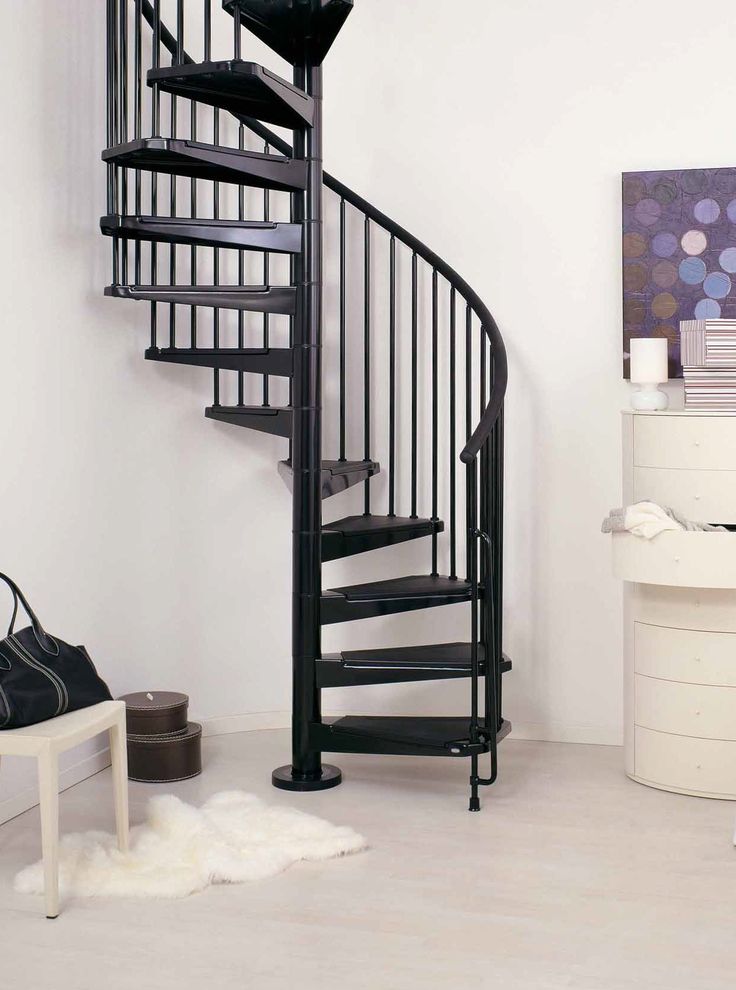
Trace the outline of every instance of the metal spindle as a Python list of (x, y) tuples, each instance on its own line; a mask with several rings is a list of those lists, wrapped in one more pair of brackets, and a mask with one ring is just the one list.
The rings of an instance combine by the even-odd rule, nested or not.
[[(465, 427), (466, 441), (470, 438), (472, 431), (472, 331), (473, 315), (469, 304), (466, 304), (465, 339)], [(470, 486), (470, 473), (466, 477), (466, 525), (468, 529), (468, 534), (466, 544), (466, 563), (467, 579), (471, 580), (471, 569), (473, 548), (472, 544), (474, 539), (471, 535), (471, 500), (472, 494)]]
[[(270, 317), (268, 313), (264, 313), (262, 322), (263, 330), (263, 345), (264, 349), (268, 349), (270, 345)], [(266, 287), (270, 284), (270, 255), (267, 251), (263, 253), (263, 283)], [(264, 188), (263, 199), (263, 217), (264, 221), (270, 221), (270, 191)], [(262, 405), (267, 407), (270, 403), (269, 390), (269, 375), (263, 375)], [(264, 153), (269, 154), (270, 148), (267, 142), (264, 147)]]
[(470, 438), (472, 431), (472, 315), (472, 311), (469, 305), (466, 305), (466, 329), (465, 352), (465, 410), (466, 442)]
[[(245, 315), (243, 311), (238, 311), (237, 319), (238, 335), (238, 347), (242, 350), (245, 346)], [(243, 286), (245, 282), (245, 251), (241, 248), (238, 253), (238, 286)], [(237, 382), (237, 405), (244, 406), (244, 395), (245, 373), (239, 370)], [(238, 219), (242, 222), (245, 217), (245, 187), (240, 185), (238, 189)], [(241, 122), (239, 129), (239, 138), (238, 142), (240, 150), (245, 150), (245, 129)]]
[(449, 460), (450, 482), (450, 577), (454, 579), (457, 575), (456, 548), (456, 291), (453, 286), (450, 293), (449, 394)]
[[(161, 0), (154, 0), (154, 19), (152, 60), (154, 69), (160, 68), (161, 24)], [(158, 84), (154, 84), (152, 88), (152, 130), (154, 135), (159, 135), (160, 129), (160, 93)], [(157, 244), (153, 240), (150, 253), (151, 261), (150, 280), (152, 285), (157, 285), (158, 271)], [(151, 177), (151, 215), (157, 215), (158, 203), (158, 189), (157, 174), (154, 170)], [(151, 346), (155, 348), (157, 344), (157, 303), (151, 302)]]
[(211, 57), (212, 37), (212, 7), (211, 0), (204, 0), (204, 61), (209, 61)]
[[(119, 101), (120, 109), (120, 130), (119, 143), (126, 143), (128, 139), (128, 11), (127, 0), (120, 0), (119, 11), (120, 57), (120, 69), (119, 73), (120, 95)], [(121, 171), (121, 211), (123, 215), (127, 214), (128, 192), (128, 170), (124, 168)], [(122, 264), (121, 279), (126, 284), (128, 280), (128, 265), (129, 243), (126, 239), (121, 246), (121, 260)]]
[[(477, 527), (477, 459), (473, 459), (467, 466), (468, 530), (468, 568), (471, 587), (471, 712), (469, 737), (472, 744), (478, 744), (479, 728), (478, 720), (479, 682), (478, 604), (478, 576), (476, 531)], [(470, 811), (478, 811), (480, 807), (478, 793), (478, 757), (474, 753), (471, 757), (471, 771), (470, 780), (471, 786)]]
[(239, 60), (242, 58), (242, 45), (241, 22), (236, 9), (233, 13), (233, 20), (234, 30), (233, 47), (234, 59)]
[[(176, 245), (172, 243), (169, 247), (169, 285), (175, 285), (177, 278), (177, 252)], [(172, 302), (169, 306), (169, 347), (174, 348), (176, 344), (176, 305)], [(173, 172), (170, 176), (170, 190), (169, 213), (173, 218), (177, 213), (177, 177)], [(178, 111), (177, 98), (172, 94), (170, 101), (171, 134), (172, 138), (177, 138), (178, 120)]]
[(176, 51), (175, 58), (171, 58), (174, 64), (182, 64), (184, 61), (184, 0), (177, 0), (177, 28)]
[(390, 239), (390, 274), (389, 285), (390, 297), (389, 320), (389, 351), (390, 355), (389, 378), (389, 467), (388, 490), (388, 516), (395, 516), (396, 460), (396, 241), (393, 234)]
[[(190, 345), (193, 349), (197, 347), (198, 317), (198, 311), (196, 306), (192, 306), (190, 310)], [(190, 283), (196, 286), (198, 275), (198, 252), (196, 244), (190, 247)], [(192, 218), (197, 218), (198, 200), (198, 192), (197, 179), (193, 178), (190, 181), (190, 214)], [(190, 108), (190, 134), (192, 142), (197, 140), (197, 109), (198, 105), (195, 101), (191, 101)]]
[[(369, 461), (371, 457), (371, 307), (371, 280), (372, 276), (371, 253), (371, 220), (366, 216), (364, 224), (364, 460)], [(369, 516), (371, 505), (371, 495), (370, 480), (366, 480), (364, 488), (364, 513)]]
[[(134, 72), (135, 80), (134, 125), (134, 139), (140, 139), (142, 132), (142, 94), (143, 90), (142, 65), (142, 9), (141, 0), (135, 0), (134, 45)], [(142, 182), (140, 169), (135, 169), (135, 178), (134, 207), (137, 218), (141, 216), (142, 196)], [(141, 270), (141, 240), (136, 240), (134, 244), (134, 283), (139, 285), (142, 281)]]
[[(117, 99), (116, 92), (116, 65), (117, 57), (115, 40), (116, 22), (115, 0), (107, 0), (107, 53), (106, 79), (107, 101), (106, 140), (108, 149), (116, 144), (116, 128), (115, 111)], [(107, 211), (110, 216), (117, 212), (117, 193), (116, 170), (115, 166), (111, 164), (107, 168)], [(119, 246), (117, 237), (112, 237), (112, 284), (119, 284), (118, 268)]]
[[(439, 391), (438, 362), (438, 275), (437, 270), (433, 268), (432, 281), (432, 368), (431, 372), (432, 380), (431, 396), (432, 406), (432, 428), (431, 432), (432, 452), (431, 482), (432, 488), (432, 519), (436, 520), (438, 516), (438, 473), (439, 459), (438, 455)], [(432, 575), (438, 575), (438, 537), (436, 531), (432, 536)]]
[(418, 474), (418, 255), (413, 251), (412, 258), (412, 274), (411, 278), (412, 290), (411, 331), (411, 479), (411, 518), (417, 518)]
[(339, 226), (339, 457), (340, 461), (346, 461), (346, 212), (345, 199), (340, 199)]

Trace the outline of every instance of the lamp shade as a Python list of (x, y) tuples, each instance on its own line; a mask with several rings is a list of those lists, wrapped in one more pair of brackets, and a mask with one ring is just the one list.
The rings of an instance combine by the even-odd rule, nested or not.
[(668, 342), (666, 338), (632, 338), (630, 342), (630, 379), (632, 383), (643, 384), (658, 384), (668, 381)]

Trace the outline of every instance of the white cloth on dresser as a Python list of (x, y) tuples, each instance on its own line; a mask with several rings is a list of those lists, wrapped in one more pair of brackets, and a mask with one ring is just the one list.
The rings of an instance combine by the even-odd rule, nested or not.
[(625, 507), (612, 510), (603, 522), (601, 529), (603, 533), (626, 532), (650, 540), (664, 531), (695, 531), (720, 532), (725, 531), (723, 527), (688, 520), (671, 508), (663, 507), (653, 502), (644, 500)]

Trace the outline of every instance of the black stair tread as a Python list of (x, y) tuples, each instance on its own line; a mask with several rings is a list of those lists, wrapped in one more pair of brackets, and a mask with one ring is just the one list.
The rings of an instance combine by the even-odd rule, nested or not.
[(441, 520), (435, 520), (405, 517), (372, 515), (349, 516), (323, 526), (322, 553), (323, 561), (333, 560), (422, 538), (441, 532), (445, 528)]
[(291, 436), (292, 420), (292, 409), (287, 407), (255, 406), (211, 406), (206, 409), (205, 414), (207, 418), (288, 438)]
[[(356, 461), (324, 460), (321, 465), (322, 471), (322, 498), (326, 499), (366, 480), (380, 473), (380, 466), (377, 462), (364, 460)], [(280, 461), (278, 467), (279, 473), (289, 488), (293, 489), (293, 471), (289, 461)]]
[[(330, 728), (334, 733), (347, 732), (357, 735), (437, 749), (448, 748), (455, 743), (466, 742), (469, 737), (469, 717), (384, 716), (346, 716), (329, 723)], [(497, 735), (498, 742), (512, 730), (509, 722), (504, 721)]]
[(260, 65), (238, 59), (179, 65), (149, 70), (148, 85), (158, 83), (160, 90), (235, 113), (290, 128), (312, 125), (314, 114), (314, 100), (304, 92)]
[(241, 23), (252, 33), (290, 63), (294, 64), (308, 53), (315, 64), (320, 64), (329, 50), (353, 7), (353, 0), (320, 0), (315, 4), (296, 3), (285, 0), (276, 3), (272, 0), (223, 0), (223, 8), (234, 16), (240, 16)]
[(250, 152), (183, 139), (151, 137), (138, 139), (103, 151), (102, 158), (108, 163), (127, 168), (146, 170), (208, 180), (226, 182), (290, 192), (304, 190), (306, 186), (306, 162), (269, 154)]
[[(345, 651), (338, 655), (347, 666), (399, 666), (417, 668), (471, 668), (471, 644), (467, 642), (404, 647), (398, 647), (373, 650)], [(485, 651), (483, 645), (479, 644), (478, 653), (481, 663), (485, 658)]]
[(253, 250), (257, 250), (288, 254), (301, 253), (302, 229), (300, 224), (260, 221), (221, 220), (175, 217), (106, 215), (100, 219), (100, 226), (103, 234), (127, 239)]
[(105, 295), (125, 299), (201, 306), (285, 315), (294, 315), (296, 304), (296, 289), (292, 286), (247, 286), (179, 285), (112, 285), (105, 288)]
[(333, 596), (343, 596), (348, 602), (377, 601), (420, 598), (429, 599), (435, 596), (442, 599), (456, 598), (460, 601), (471, 600), (471, 582), (438, 575), (415, 575), (331, 589), (323, 594)]
[(424, 519), (407, 517), (368, 515), (358, 515), (349, 517), (325, 524), (322, 529), (336, 531), (346, 535), (353, 535), (386, 530), (393, 531), (421, 529), (426, 528), (430, 534), (435, 530), (439, 520)]
[(144, 356), (149, 360), (228, 370), (232, 370), (284, 377), (290, 377), (293, 370), (293, 351), (289, 348), (148, 348)]

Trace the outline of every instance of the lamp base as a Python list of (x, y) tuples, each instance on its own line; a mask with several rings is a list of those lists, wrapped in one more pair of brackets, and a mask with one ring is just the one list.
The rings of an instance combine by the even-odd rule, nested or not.
[(633, 409), (639, 411), (661, 411), (667, 409), (669, 402), (667, 394), (658, 388), (656, 383), (654, 384), (642, 384), (637, 391), (632, 392), (630, 403)]

